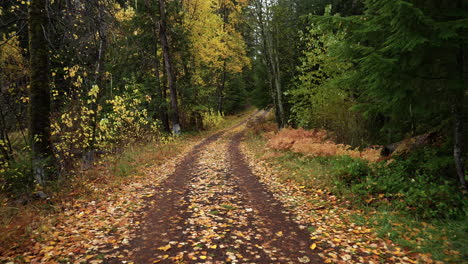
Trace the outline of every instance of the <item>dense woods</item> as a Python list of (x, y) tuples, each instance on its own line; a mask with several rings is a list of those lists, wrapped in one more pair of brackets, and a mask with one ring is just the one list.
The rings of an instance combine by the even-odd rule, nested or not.
[(393, 172), (402, 174), (402, 180), (416, 178), (423, 194), (429, 188), (444, 189), (447, 196), (457, 195), (454, 204), (464, 200), (462, 190), (466, 190), (467, 87), (468, 73), (468, 5), (466, 1), (350, 0), (181, 0), (98, 0), (35, 0), (27, 1), (5, 0), (0, 5), (0, 89), (0, 166), (2, 191), (12, 196), (30, 192), (51, 182), (66, 181), (79, 170), (90, 168), (98, 156), (119, 152), (127, 145), (144, 141), (165, 141), (183, 132), (203, 130), (215, 126), (224, 115), (238, 113), (250, 104), (260, 108), (273, 107), (278, 128), (326, 129), (340, 143), (360, 149), (377, 145), (383, 146), (381, 159), (385, 161), (398, 148), (397, 159), (412, 160), (412, 164)]
[(96, 155), (116, 151), (125, 145), (140, 140), (163, 140), (165, 133), (171, 130), (177, 135), (182, 131), (198, 130), (210, 127), (226, 113), (235, 113), (246, 105), (245, 99), (244, 73), (251, 67), (243, 34), (247, 35), (243, 18), (247, 1), (17, 1), (2, 1), (1, 11), (2, 99), (1, 110), (2, 188), (9, 191), (27, 190), (36, 183), (40, 184), (68, 177), (76, 168), (89, 167)]

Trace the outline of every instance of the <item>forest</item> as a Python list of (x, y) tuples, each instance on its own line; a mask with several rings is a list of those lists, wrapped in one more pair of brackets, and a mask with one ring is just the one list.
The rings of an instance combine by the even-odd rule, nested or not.
[[(18, 234), (27, 237), (31, 220), (16, 228), (13, 223), (32, 210), (59, 213), (60, 204), (86, 197), (89, 193), (73, 196), (75, 188), (100, 181), (98, 169), (113, 164), (109, 174), (135, 174), (136, 167), (158, 163), (152, 160), (121, 165), (122, 158), (138, 146), (151, 146), (153, 154), (169, 159), (176, 158), (189, 143), (204, 136), (221, 129), (233, 132), (226, 127), (256, 109), (262, 113), (246, 122), (240, 155), (245, 159), (261, 156), (294, 175), (304, 173), (303, 178), (288, 178), (304, 188), (336, 195), (377, 211), (383, 208), (437, 228), (449, 222), (451, 227), (435, 243), (452, 234), (439, 253), (416, 246), (401, 246), (412, 252), (431, 253), (414, 262), (398, 259), (379, 259), (387, 263), (455, 263), (468, 259), (466, 220), (467, 207), (468, 71), (468, 2), (464, 0), (443, 1), (395, 0), (2, 0), (0, 6), (0, 211), (0, 231), (6, 236), (0, 243), (0, 253), (15, 257), (18, 263), (68, 263), (52, 257), (33, 262), (38, 253), (26, 255), (19, 259), (21, 245), (9, 246)], [(361, 263), (354, 254), (337, 253), (324, 263)], [(162, 263), (180, 263), (166, 256), (162, 254)], [(98, 253), (82, 261), (100, 261)], [(317, 241), (308, 250), (322, 250)], [(225, 147), (228, 157), (237, 147)], [(198, 256), (215, 260), (217, 254)], [(203, 152), (197, 152), (194, 159), (202, 159)], [(311, 180), (317, 171), (327, 171)], [(156, 263), (140, 259), (135, 263)], [(257, 263), (277, 263), (269, 259)], [(231, 261), (241, 257), (228, 255)], [(0, 263), (12, 260), (0, 257)], [(251, 156), (242, 153), (250, 148)]]

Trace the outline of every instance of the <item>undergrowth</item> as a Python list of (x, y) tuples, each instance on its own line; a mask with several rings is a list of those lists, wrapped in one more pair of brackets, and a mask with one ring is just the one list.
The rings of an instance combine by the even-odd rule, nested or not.
[(329, 151), (323, 151), (318, 147), (303, 148), (303, 151), (298, 151), (297, 142), (311, 146), (318, 143), (322, 147), (334, 144), (325, 131), (316, 130), (312, 131), (285, 129), (278, 133), (265, 131), (264, 137), (253, 129), (247, 136), (247, 145), (260, 158), (273, 162), (281, 169), (281, 181), (294, 181), (299, 185), (310, 191), (325, 189), (332, 193), (352, 202), (353, 207), (366, 210), (366, 215), (355, 215), (355, 223), (374, 227), (381, 237), (390, 239), (400, 245), (421, 253), (431, 253), (435, 259), (451, 263), (457, 263), (468, 260), (468, 224), (466, 216), (467, 202), (466, 195), (460, 191), (450, 169), (452, 160), (442, 149), (422, 148), (407, 156), (378, 162), (377, 158), (369, 159), (363, 158), (363, 155), (347, 155), (346, 151), (342, 152), (343, 146), (337, 143), (335, 147), (327, 147)]
[(325, 130), (321, 129), (305, 130), (301, 128), (295, 129), (286, 128), (276, 133), (270, 132), (265, 135), (268, 139), (267, 147), (277, 150), (289, 150), (293, 152), (313, 157), (327, 157), (345, 155), (366, 160), (374, 163), (380, 159), (380, 149), (377, 147), (369, 147), (362, 150), (357, 149), (345, 144), (339, 144), (335, 143), (335, 136), (331, 133)]

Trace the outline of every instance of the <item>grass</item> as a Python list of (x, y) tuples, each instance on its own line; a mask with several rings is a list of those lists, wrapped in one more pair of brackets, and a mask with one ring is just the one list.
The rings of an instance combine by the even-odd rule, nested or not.
[(232, 205), (227, 204), (223, 204), (220, 206), (227, 210), (235, 210), (236, 208)]
[[(388, 206), (371, 207), (355, 202), (351, 205), (365, 211), (365, 215), (353, 215), (352, 219), (356, 224), (374, 227), (380, 237), (390, 239), (396, 243), (413, 251), (424, 253), (431, 253), (434, 259), (449, 263), (459, 263), (468, 260), (468, 219), (451, 220), (434, 219), (430, 221), (424, 221), (413, 216), (401, 213)], [(342, 190), (337, 190), (334, 181), (329, 175), (332, 169), (331, 158), (313, 158), (287, 151), (272, 151), (265, 148), (267, 141), (263, 137), (250, 133), (246, 139), (247, 145), (257, 158), (265, 159), (287, 172), (280, 175), (282, 181), (293, 181), (312, 192), (317, 189), (326, 189), (346, 199), (350, 191)]]
[(97, 200), (106, 198), (107, 193), (97, 192), (90, 189), (91, 183), (117, 190), (119, 186), (132, 181), (133, 175), (137, 175), (141, 168), (152, 166), (163, 166), (167, 160), (179, 154), (189, 145), (193, 142), (199, 141), (208, 135), (220, 130), (228, 128), (246, 118), (254, 110), (248, 109), (235, 116), (228, 116), (215, 128), (199, 132), (187, 132), (174, 139), (163, 142), (143, 142), (126, 147), (119, 153), (106, 156), (97, 160), (96, 165), (89, 170), (77, 172), (63, 177), (43, 190), (50, 196), (50, 200), (31, 201), (25, 205), (19, 204), (12, 205), (12, 198), (5, 193), (0, 192), (0, 249), (8, 248), (12, 241), (27, 241), (35, 233), (53, 225), (55, 214), (61, 211), (61, 205), (75, 199)]
[(365, 224), (376, 228), (379, 236), (388, 238), (402, 246), (407, 247), (419, 252), (426, 253), (431, 253), (434, 259), (440, 260), (449, 263), (457, 263), (461, 260), (457, 256), (461, 255), (467, 257), (468, 249), (468, 245), (466, 235), (467, 229), (466, 220), (433, 220), (429, 222), (422, 221), (416, 218), (406, 215), (399, 214), (395, 211), (384, 208), (378, 208), (376, 213), (372, 215)]

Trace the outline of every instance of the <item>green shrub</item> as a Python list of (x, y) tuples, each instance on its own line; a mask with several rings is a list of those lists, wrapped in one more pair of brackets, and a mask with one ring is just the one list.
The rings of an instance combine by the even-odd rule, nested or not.
[(441, 150), (430, 148), (415, 151), (406, 157), (398, 157), (391, 162), (382, 162), (370, 166), (367, 162), (349, 157), (341, 157), (332, 161), (332, 174), (338, 189), (350, 190), (356, 201), (366, 201), (370, 196), (383, 198), (383, 200), (399, 211), (405, 212), (425, 219), (434, 218), (454, 218), (464, 216), (467, 203), (464, 194), (460, 191), (452, 169), (452, 158)]
[(360, 159), (353, 158), (348, 156), (342, 156), (332, 160), (332, 173), (336, 179), (342, 182), (348, 186), (355, 184), (361, 183), (365, 178), (371, 175), (372, 171), (367, 161)]
[(2, 169), (2, 178), (0, 182), (0, 190), (14, 196), (29, 192), (34, 186), (34, 182), (33, 178), (31, 174), (31, 163), (29, 155), (19, 155), (17, 159), (6, 166)]

